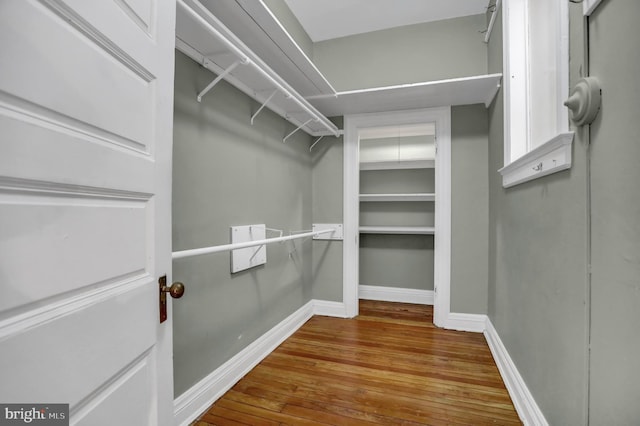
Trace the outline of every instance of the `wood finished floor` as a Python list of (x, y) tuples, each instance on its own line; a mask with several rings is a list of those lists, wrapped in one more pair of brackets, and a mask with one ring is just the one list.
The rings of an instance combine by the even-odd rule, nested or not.
[(438, 329), (432, 325), (432, 306), (370, 301), (361, 301), (359, 316), (353, 320), (314, 316), (215, 403), (194, 425), (200, 426), (253, 425), (284, 426), (333, 425), (521, 425), (483, 335)]

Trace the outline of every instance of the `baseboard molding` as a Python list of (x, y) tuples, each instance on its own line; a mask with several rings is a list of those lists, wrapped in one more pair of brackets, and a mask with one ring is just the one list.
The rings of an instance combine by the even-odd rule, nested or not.
[(188, 425), (193, 421), (263, 359), (314, 315), (314, 301), (310, 301), (259, 338), (180, 396), (174, 400), (174, 412), (175, 424), (182, 425)]
[(347, 318), (346, 308), (345, 304), (341, 302), (337, 302), (320, 300), (313, 300), (313, 314), (316, 315), (336, 317), (343, 318)]
[(503, 380), (518, 413), (525, 426), (548, 426), (548, 423), (527, 387), (500, 338), (490, 319), (487, 319), (484, 334), (494, 359), (497, 365)]
[(471, 314), (453, 313), (449, 313), (444, 328), (453, 330), (470, 332), (481, 333), (485, 331), (488, 318), (487, 315), (481, 314)]
[(429, 305), (433, 305), (434, 301), (434, 292), (430, 290), (423, 290), (377, 286), (363, 285), (359, 285), (359, 299), (371, 300), (395, 302), (410, 303)]

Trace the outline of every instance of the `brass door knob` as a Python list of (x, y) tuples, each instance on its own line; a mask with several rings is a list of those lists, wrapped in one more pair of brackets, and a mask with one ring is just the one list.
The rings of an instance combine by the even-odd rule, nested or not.
[(179, 282), (175, 282), (169, 287), (165, 286), (162, 288), (162, 292), (169, 293), (169, 295), (173, 298), (180, 298), (184, 295), (185, 287), (183, 283)]

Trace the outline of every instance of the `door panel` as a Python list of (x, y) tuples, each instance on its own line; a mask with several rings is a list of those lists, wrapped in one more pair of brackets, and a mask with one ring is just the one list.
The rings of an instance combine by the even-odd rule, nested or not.
[(73, 411), (79, 409), (79, 404), (114, 378), (127, 373), (139, 363), (139, 358), (146, 359), (155, 342), (156, 317), (138, 318), (140, 310), (157, 311), (157, 303), (147, 284), (148, 276), (123, 282), (104, 290), (103, 294), (67, 299), (67, 304), (45, 310), (3, 328), (3, 362), (11, 366), (3, 374), (3, 381), (13, 384), (2, 401), (19, 402), (45, 401), (70, 403)]
[(637, 424), (640, 417), (638, 398), (640, 394), (640, 341), (638, 330), (640, 319), (640, 170), (638, 163), (640, 152), (638, 140), (640, 133), (640, 91), (637, 81), (640, 71), (640, 59), (637, 54), (640, 37), (640, 3), (636, 0), (603, 1), (589, 18), (589, 73), (600, 80), (602, 87), (602, 109), (591, 127), (592, 277), (590, 409), (590, 425), (624, 425)]
[[(106, 141), (147, 153), (153, 137), (153, 114), (154, 104), (149, 101), (155, 98), (156, 85), (152, 74), (120, 49), (108, 45), (106, 37), (95, 28), (85, 24), (81, 31), (68, 21), (34, 0), (19, 2), (12, 0), (3, 6), (3, 12), (0, 16), (0, 27), (2, 31), (0, 39), (0, 67), (3, 71), (0, 83), (0, 100), (11, 108), (21, 107), (23, 114), (40, 116), (74, 130), (91, 134), (95, 133)], [(34, 32), (34, 36), (24, 37), (25, 30)], [(35, 34), (47, 35), (41, 38)]]
[(33, 403), (70, 403), (71, 424), (104, 425), (173, 425), (171, 320), (159, 325), (157, 277), (171, 273), (170, 206), (175, 0), (116, 0), (93, 2), (82, 0), (7, 0), (0, 2), (0, 277), (3, 295), (0, 299), (0, 402)]
[[(93, 199), (85, 194), (75, 193), (63, 196), (39, 191), (32, 187), (27, 195), (16, 190), (0, 193), (0, 217), (6, 218), (0, 231), (0, 257), (5, 265), (2, 270), (2, 280), (10, 285), (13, 290), (0, 298), (0, 311), (7, 311), (45, 300), (58, 294), (116, 286), (136, 275), (151, 278), (146, 265), (147, 261), (146, 232), (147, 205), (146, 200), (108, 199), (103, 198)], [(131, 243), (121, 244), (123, 238), (127, 238)], [(42, 285), (47, 283), (56, 283), (56, 285)]]

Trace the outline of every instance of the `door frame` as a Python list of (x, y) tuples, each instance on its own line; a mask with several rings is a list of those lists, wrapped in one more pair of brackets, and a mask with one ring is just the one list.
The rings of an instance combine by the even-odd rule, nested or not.
[(434, 325), (445, 328), (450, 312), (451, 223), (451, 107), (445, 107), (348, 115), (344, 116), (343, 171), (343, 301), (347, 318), (358, 316), (359, 251), (359, 130), (363, 128), (436, 122), (436, 144), (435, 183), (436, 201), (435, 205), (434, 266)]

